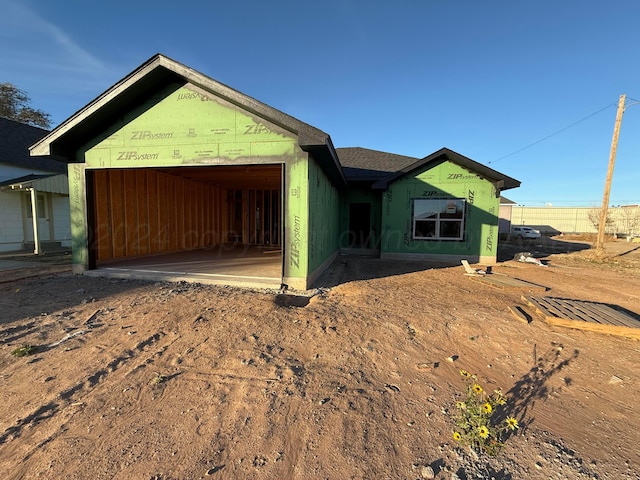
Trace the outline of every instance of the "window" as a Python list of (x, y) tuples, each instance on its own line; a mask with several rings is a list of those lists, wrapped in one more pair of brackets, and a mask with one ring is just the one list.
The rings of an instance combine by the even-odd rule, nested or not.
[[(46, 209), (45, 198), (44, 194), (37, 194), (37, 213), (39, 218), (46, 218)], [(28, 193), (26, 197), (27, 199), (27, 214), (28, 218), (32, 218), (32, 210), (31, 197)]]
[(465, 199), (448, 198), (444, 199), (413, 199), (413, 239), (441, 240), (463, 240), (464, 232)]

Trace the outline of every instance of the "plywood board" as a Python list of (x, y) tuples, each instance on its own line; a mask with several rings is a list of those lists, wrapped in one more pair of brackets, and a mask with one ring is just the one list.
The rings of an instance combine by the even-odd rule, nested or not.
[(640, 315), (620, 309), (615, 308), (611, 305), (587, 301), (549, 297), (542, 297), (522, 296), (522, 300), (528, 305), (535, 309), (536, 313), (542, 317), (547, 323), (554, 325), (632, 338), (640, 340)]
[(161, 246), (161, 237), (159, 233), (159, 212), (158, 175), (152, 171), (148, 171), (147, 176), (148, 204), (149, 209), (148, 214), (149, 243), (150, 253), (158, 253), (162, 251)]
[(487, 274), (483, 275), (468, 275), (468, 278), (487, 284), (496, 288), (504, 289), (509, 288), (524, 288), (545, 291), (549, 289), (547, 287), (522, 280), (505, 275), (493, 274)]
[(143, 255), (148, 254), (150, 250), (149, 225), (149, 201), (147, 185), (147, 170), (135, 170), (136, 190), (136, 199), (137, 221), (136, 229), (137, 243), (137, 255)]
[(95, 209), (95, 218), (98, 219), (95, 228), (95, 248), (98, 259), (105, 258), (113, 258), (111, 235), (110, 226), (111, 223), (109, 202), (103, 200), (109, 198), (109, 192), (108, 177), (103, 171), (102, 174), (94, 177), (94, 189), (93, 193), (96, 200), (94, 203)]
[[(125, 257), (126, 253), (126, 227), (124, 207), (125, 204), (124, 199), (123, 176), (121, 171), (108, 171), (109, 184), (110, 194), (108, 200), (110, 204), (111, 218), (111, 232), (113, 258)], [(95, 200), (100, 202), (100, 199)]]

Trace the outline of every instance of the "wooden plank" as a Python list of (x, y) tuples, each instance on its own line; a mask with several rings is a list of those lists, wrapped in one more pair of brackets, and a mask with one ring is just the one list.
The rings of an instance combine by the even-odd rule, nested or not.
[(177, 242), (176, 249), (185, 249), (185, 215), (184, 192), (184, 183), (182, 179), (177, 177), (171, 178), (175, 184), (175, 227)]
[(169, 219), (168, 206), (169, 196), (167, 175), (163, 174), (157, 173), (158, 215), (158, 236), (159, 252), (169, 252)]
[(208, 197), (211, 207), (209, 214), (210, 214), (210, 236), (209, 245), (212, 246), (221, 243), (219, 238), (220, 224), (222, 216), (222, 212), (221, 210), (225, 204), (221, 202), (220, 192), (221, 190), (216, 187), (210, 187)]
[(541, 310), (544, 310), (545, 314), (550, 316), (572, 320), (578, 320), (590, 322), (633, 327), (640, 327), (640, 322), (629, 316), (607, 305), (593, 302), (565, 299), (560, 299), (552, 297), (541, 298), (533, 299), (538, 305)]
[(546, 291), (547, 287), (503, 275), (485, 274), (487, 275), (467, 275), (470, 279), (481, 282), (500, 289), (513, 288), (525, 288)]
[(547, 305), (540, 303), (538, 298), (530, 297), (522, 297), (528, 305), (535, 308), (536, 312), (545, 318), (554, 316), (556, 317), (560, 317), (564, 314), (552, 306)]
[(635, 327), (639, 321), (617, 310), (613, 307), (607, 305), (596, 303), (592, 303), (591, 307), (594, 311), (596, 313), (609, 320), (611, 324), (616, 324), (620, 326), (624, 326)]
[[(551, 297), (538, 298), (527, 296), (522, 296), (522, 300), (528, 305), (535, 309), (536, 313), (543, 317), (546, 322), (552, 325), (619, 336), (636, 339), (640, 339), (640, 322), (634, 318), (616, 310), (607, 305), (585, 301), (565, 299), (559, 299)], [(602, 311), (607, 311), (607, 315), (603, 315)]]
[(549, 312), (551, 317), (564, 318), (576, 320), (587, 321), (587, 318), (581, 318), (577, 316), (574, 319), (572, 313), (567, 307), (568, 304), (557, 300), (553, 298), (541, 298), (536, 300), (538, 300), (543, 308), (544, 308)]
[(218, 236), (217, 244), (224, 244), (227, 240), (227, 232), (229, 231), (231, 206), (232, 202), (228, 201), (229, 196), (232, 192), (225, 189), (218, 189), (218, 194), (217, 198), (218, 206), (218, 211), (220, 215), (217, 232)]
[(108, 174), (109, 182), (109, 189), (110, 195), (109, 199), (111, 215), (111, 234), (114, 258), (124, 257), (126, 254), (126, 227), (124, 197), (124, 180), (122, 170), (110, 170)]
[(463, 259), (462, 258), (461, 263), (465, 270), (466, 274), (473, 275), (473, 276), (478, 275), (479, 275), (479, 272), (472, 268), (467, 260)]
[(203, 189), (203, 207), (202, 211), (203, 219), (203, 227), (202, 238), (203, 246), (207, 247), (211, 245), (212, 228), (211, 207), (211, 193), (212, 187), (206, 185)]
[(250, 214), (249, 197), (249, 190), (242, 190), (242, 244), (250, 244), (250, 233), (249, 226), (250, 222), (249, 218)]
[(139, 252), (137, 229), (137, 197), (135, 171), (131, 170), (123, 170), (124, 192), (125, 238), (126, 256), (137, 256)]
[(146, 169), (135, 169), (135, 175), (137, 199), (136, 201), (137, 215), (137, 225), (136, 232), (138, 248), (138, 254), (143, 255), (148, 254), (150, 250), (149, 219), (149, 204)]
[(149, 221), (148, 225), (149, 237), (149, 249), (150, 253), (157, 253), (161, 252), (161, 241), (159, 229), (160, 221), (160, 197), (158, 194), (158, 175), (155, 171), (151, 170), (147, 170), (147, 182)]
[(570, 328), (607, 334), (640, 340), (640, 328), (636, 328), (608, 325), (600, 324), (596, 323), (561, 319), (552, 317), (548, 321), (549, 324)]
[(166, 181), (167, 179), (167, 227), (169, 244), (168, 247), (168, 251), (177, 251), (179, 243), (178, 237), (177, 216), (177, 189), (176, 178), (173, 176), (167, 176)]
[(183, 239), (183, 248), (190, 249), (194, 248), (194, 226), (193, 222), (194, 218), (193, 214), (195, 201), (195, 197), (192, 191), (192, 182), (186, 179), (182, 179), (181, 182), (183, 186), (184, 216)]
[(95, 227), (96, 261), (113, 258), (110, 211), (108, 170), (96, 170), (93, 172), (94, 178), (94, 194), (95, 216)]
[(532, 322), (533, 318), (528, 312), (521, 307), (519, 306), (508, 306), (509, 310), (515, 318), (523, 322), (528, 324), (528, 323)]
[(208, 187), (201, 183), (199, 183), (198, 198), (199, 203), (198, 216), (198, 246), (203, 247), (207, 245), (205, 238), (208, 230), (206, 218), (206, 211), (207, 207), (206, 196), (206, 191)]

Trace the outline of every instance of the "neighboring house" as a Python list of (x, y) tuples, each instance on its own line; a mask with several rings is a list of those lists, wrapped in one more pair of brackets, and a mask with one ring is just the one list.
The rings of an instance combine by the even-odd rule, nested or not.
[(500, 197), (499, 218), (499, 234), (505, 235), (509, 235), (511, 231), (512, 215), (513, 206), (518, 204), (513, 201), (503, 196)]
[(81, 273), (123, 258), (154, 256), (156, 263), (160, 254), (200, 249), (204, 252), (222, 244), (277, 248), (280, 253), (281, 283), (297, 289), (307, 289), (341, 252), (375, 252), (382, 258), (481, 262), (494, 263), (496, 258), (500, 191), (519, 186), (520, 182), (445, 148), (421, 159), (357, 148), (335, 149), (328, 134), (241, 93), (164, 56), (156, 55), (32, 146), (31, 155), (52, 155), (69, 163), (74, 272)]
[[(0, 118), (0, 252), (20, 251), (27, 249), (40, 254), (43, 249), (70, 245), (70, 222), (67, 171), (66, 164), (47, 157), (30, 157), (28, 147), (48, 133), (49, 131), (4, 118)], [(32, 205), (37, 205), (36, 221), (34, 222)]]

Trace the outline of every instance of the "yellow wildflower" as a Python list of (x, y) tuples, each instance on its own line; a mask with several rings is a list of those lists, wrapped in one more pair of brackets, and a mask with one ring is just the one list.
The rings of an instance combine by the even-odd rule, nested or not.
[(477, 394), (481, 394), (483, 392), (483, 388), (478, 384), (474, 384), (472, 388), (475, 393)]
[(483, 404), (482, 408), (485, 413), (490, 413), (492, 412), (492, 408), (491, 404), (487, 402), (488, 403)]
[(509, 429), (510, 428), (512, 430), (518, 429), (519, 428), (518, 421), (513, 417), (509, 417), (506, 419), (506, 423)]
[(489, 431), (487, 427), (486, 426), (482, 426), (478, 428), (478, 433), (481, 438), (486, 439), (489, 435)]
[(460, 433), (458, 432), (454, 432), (453, 434), (453, 438), (454, 440), (459, 442), (460, 441), (462, 437)]
[(506, 403), (506, 399), (503, 394), (501, 390), (494, 390), (494, 394), (493, 396), (497, 405), (505, 405)]
[(456, 402), (456, 407), (461, 410), (465, 410), (466, 408), (466, 403), (461, 401), (457, 401), (459, 402)]
[(471, 376), (471, 375), (468, 371), (464, 370), (460, 370), (460, 375), (463, 377), (467, 378)]

